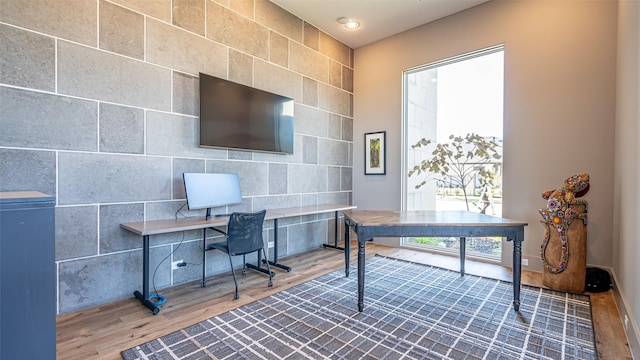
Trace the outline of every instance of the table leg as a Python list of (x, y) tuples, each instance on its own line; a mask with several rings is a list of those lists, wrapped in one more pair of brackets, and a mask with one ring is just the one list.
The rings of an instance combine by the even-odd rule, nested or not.
[(325, 248), (331, 248), (339, 250), (344, 250), (344, 248), (338, 246), (338, 242), (339, 224), (339, 212), (335, 210), (335, 218), (334, 225), (335, 223), (334, 234), (334, 243), (333, 245), (329, 244), (323, 244), (324, 249)]
[(202, 266), (202, 276), (201, 287), (206, 287), (206, 254), (207, 250), (206, 239), (206, 228), (203, 228), (203, 239), (202, 244), (203, 242), (203, 246), (202, 253), (203, 251)]
[(465, 262), (466, 242), (466, 238), (464, 237), (460, 237), (460, 272), (461, 276), (465, 276)]
[[(269, 263), (270, 265), (281, 269), (287, 271), (285, 272), (289, 272), (293, 269), (291, 267), (278, 263), (278, 219), (274, 219), (274, 256), (273, 260), (270, 260)], [(272, 276), (276, 276), (274, 272), (272, 272)], [(265, 262), (263, 259), (259, 264)], [(265, 271), (261, 270), (259, 271), (265, 272), (266, 270)], [(266, 273), (268, 274), (268, 270)]]
[(513, 275), (514, 297), (513, 303), (515, 311), (519, 311), (520, 301), (521, 274), (521, 243), (524, 236), (524, 228), (520, 228), (516, 230), (516, 235), (513, 240), (514, 241), (513, 258)]
[(350, 271), (350, 231), (349, 224), (345, 216), (345, 232), (344, 239), (345, 243), (344, 247), (345, 261), (345, 277), (349, 277)]
[(364, 308), (364, 294), (365, 272), (365, 247), (366, 241), (358, 239), (358, 308), (359, 312), (362, 312)]
[(144, 234), (143, 239), (143, 291), (141, 294), (138, 290), (134, 291), (134, 296), (144, 305), (151, 310), (153, 315), (158, 314), (160, 310), (154, 303), (149, 300), (149, 240), (149, 236)]

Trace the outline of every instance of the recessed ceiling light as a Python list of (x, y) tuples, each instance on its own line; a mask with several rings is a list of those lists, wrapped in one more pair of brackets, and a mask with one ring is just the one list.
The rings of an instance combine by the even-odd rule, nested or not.
[(359, 22), (356, 21), (345, 17), (340, 17), (335, 20), (338, 22), (338, 23), (343, 25), (348, 29), (355, 29), (359, 27), (360, 26)]
[(351, 20), (345, 24), (345, 27), (348, 29), (355, 29), (359, 27), (360, 26), (359, 22)]

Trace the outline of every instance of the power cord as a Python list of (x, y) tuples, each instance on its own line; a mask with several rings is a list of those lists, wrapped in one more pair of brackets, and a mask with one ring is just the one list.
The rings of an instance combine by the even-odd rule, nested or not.
[[(155, 284), (155, 278), (158, 268), (170, 257), (179, 249), (182, 244), (184, 240), (184, 232), (183, 230), (180, 242), (170, 253), (157, 264), (154, 270), (152, 278), (152, 285), (154, 293), (149, 294), (149, 300), (153, 302), (155, 306), (160, 306), (166, 302), (166, 297), (158, 293)], [(186, 206), (186, 202), (177, 210), (175, 214), (175, 218), (178, 219), (178, 214), (185, 215), (180, 211)], [(177, 267), (183, 267), (187, 265), (187, 263), (183, 261), (183, 262), (176, 264)]]

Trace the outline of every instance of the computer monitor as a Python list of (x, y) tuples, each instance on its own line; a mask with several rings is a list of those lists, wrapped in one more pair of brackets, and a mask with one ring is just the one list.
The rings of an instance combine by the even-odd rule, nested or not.
[(207, 209), (206, 215), (206, 219), (209, 219), (211, 215), (211, 208), (242, 203), (242, 195), (238, 175), (230, 173), (183, 173), (183, 178), (186, 195), (188, 210)]

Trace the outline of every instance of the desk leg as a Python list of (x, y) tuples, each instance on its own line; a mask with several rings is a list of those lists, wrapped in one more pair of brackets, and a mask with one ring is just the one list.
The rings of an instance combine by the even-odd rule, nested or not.
[(460, 264), (460, 272), (461, 276), (465, 276), (465, 262), (466, 242), (466, 238), (464, 237), (460, 237)]
[(365, 272), (365, 247), (366, 241), (358, 239), (358, 311), (362, 312), (364, 308), (364, 294)]
[(516, 235), (513, 240), (514, 241), (513, 258), (513, 275), (514, 297), (513, 303), (515, 312), (519, 311), (520, 301), (521, 274), (521, 243), (523, 239), (524, 235), (524, 228), (520, 228), (516, 230)]
[[(287, 271), (285, 272), (289, 272), (293, 269), (291, 267), (278, 263), (278, 219), (274, 219), (274, 256), (273, 260), (270, 260), (269, 263), (270, 265), (281, 269)], [(259, 253), (259, 264), (266, 263), (266, 260), (261, 260)], [(268, 274), (267, 270), (260, 269), (260, 271), (264, 272)], [(246, 265), (250, 267), (254, 267), (252, 265), (248, 264)], [(272, 272), (272, 276), (276, 276), (274, 272)]]
[(339, 212), (335, 210), (335, 219), (334, 224), (335, 222), (334, 235), (334, 243), (333, 245), (327, 244), (323, 244), (324, 249), (325, 248), (331, 248), (339, 250), (344, 250), (344, 248), (338, 246), (338, 242), (339, 224)]
[(202, 261), (202, 278), (201, 287), (206, 287), (206, 255), (207, 251), (206, 238), (206, 228), (203, 228), (203, 239), (202, 243), (203, 245), (202, 252), (203, 256)]
[(344, 239), (345, 243), (344, 247), (345, 261), (345, 277), (349, 277), (350, 271), (350, 227), (348, 221), (345, 216), (345, 219), (344, 225), (345, 230)]
[(151, 310), (153, 315), (158, 314), (160, 310), (154, 303), (149, 300), (149, 236), (144, 234), (143, 239), (143, 291), (141, 294), (138, 290), (134, 291), (134, 296), (144, 305)]

